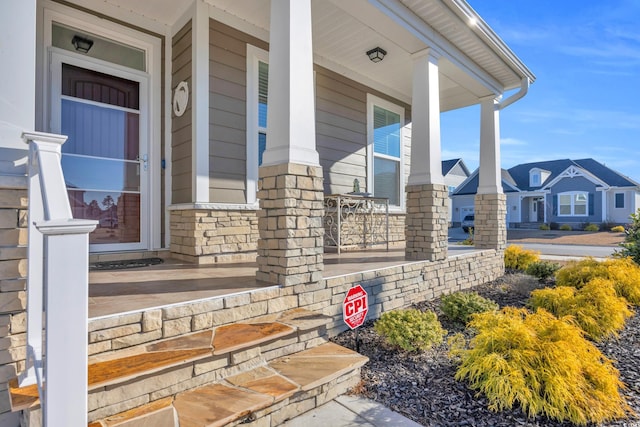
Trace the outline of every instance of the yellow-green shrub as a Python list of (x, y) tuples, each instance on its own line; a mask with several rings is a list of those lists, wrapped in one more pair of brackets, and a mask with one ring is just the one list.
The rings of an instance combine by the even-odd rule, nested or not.
[(584, 227), (584, 231), (592, 232), (596, 232), (599, 231), (599, 226), (596, 224), (589, 224)]
[(539, 260), (540, 251), (526, 250), (517, 245), (511, 245), (506, 248), (504, 254), (505, 268), (520, 270), (525, 270), (530, 264)]
[(475, 292), (464, 292), (458, 291), (441, 297), (441, 303), (440, 307), (444, 314), (450, 319), (454, 321), (458, 321), (465, 324), (470, 320), (472, 314), (488, 311), (498, 310), (498, 304), (491, 300), (483, 297)]
[(611, 228), (611, 232), (618, 233), (622, 233), (626, 230), (625, 229), (623, 226), (619, 225)]
[(433, 345), (442, 343), (447, 331), (443, 329), (436, 315), (433, 311), (427, 311), (423, 312), (416, 309), (406, 309), (402, 310), (396, 310), (383, 313), (379, 319), (375, 322), (374, 327), (375, 331), (384, 337), (388, 344), (402, 348), (407, 351), (426, 350), (432, 347)]
[(572, 231), (572, 229), (571, 225), (567, 224), (564, 224), (560, 226), (559, 230), (564, 231)]
[(594, 278), (601, 278), (613, 280), (617, 294), (626, 298), (632, 305), (640, 305), (640, 267), (629, 258), (617, 258), (611, 259), (601, 262), (589, 258), (578, 262), (572, 261), (556, 272), (556, 284), (559, 286), (569, 286), (580, 288)]
[(595, 341), (599, 341), (616, 335), (624, 327), (626, 320), (634, 313), (629, 309), (627, 300), (618, 296), (615, 291), (614, 284), (611, 280), (600, 278), (594, 278), (580, 289), (564, 286), (534, 290), (531, 294), (528, 304), (534, 309), (543, 308), (558, 317), (570, 316), (581, 329), (585, 331), (586, 335)]
[(469, 387), (482, 393), (487, 397), (490, 409), (497, 411), (519, 405), (528, 416), (540, 414), (561, 421), (567, 420), (576, 424), (598, 423), (627, 416), (631, 411), (619, 390), (624, 387), (614, 366), (594, 345), (583, 337), (583, 332), (571, 323), (558, 319), (543, 309), (531, 314), (527, 310), (508, 307), (496, 312), (487, 312), (475, 315), (469, 324), (478, 334), (471, 339), (468, 348), (455, 348), (452, 355), (460, 357), (460, 364), (455, 376), (457, 380), (468, 380)]

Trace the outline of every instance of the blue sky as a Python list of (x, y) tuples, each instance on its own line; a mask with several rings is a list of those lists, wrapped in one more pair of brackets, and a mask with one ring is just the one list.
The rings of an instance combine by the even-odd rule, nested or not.
[[(525, 97), (501, 112), (501, 155), (503, 168), (509, 168), (519, 163), (566, 158), (576, 159), (590, 157), (640, 182), (640, 0), (469, 0), (470, 4), (533, 72), (537, 79)], [(442, 159), (462, 157), (472, 171), (478, 166), (479, 140), (479, 106), (442, 114)]]

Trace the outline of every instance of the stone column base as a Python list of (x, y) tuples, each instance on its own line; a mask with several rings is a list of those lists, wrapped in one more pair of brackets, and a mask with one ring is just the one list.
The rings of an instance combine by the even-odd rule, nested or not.
[(446, 185), (436, 184), (425, 184), (423, 185), (410, 185), (406, 187), (407, 197), (407, 211), (405, 223), (405, 234), (406, 244), (405, 255), (408, 260), (426, 260), (433, 261), (447, 259), (448, 231), (448, 218), (447, 205), (448, 191)]
[(474, 242), (475, 248), (486, 249), (494, 249), (502, 251), (506, 248), (507, 237), (506, 220), (506, 194), (476, 194), (475, 199)]
[(260, 176), (258, 196), (261, 208), (258, 212), (258, 225), (260, 238), (258, 242), (258, 268), (256, 279), (285, 286), (316, 283), (322, 279), (324, 241), (323, 212), (323, 172), (321, 166), (313, 166), (288, 163), (279, 165), (260, 167)]

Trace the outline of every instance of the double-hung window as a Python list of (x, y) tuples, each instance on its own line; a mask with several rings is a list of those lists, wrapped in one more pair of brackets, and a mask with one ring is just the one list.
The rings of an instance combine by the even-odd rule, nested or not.
[(558, 200), (559, 216), (587, 216), (588, 212), (588, 192), (571, 192), (569, 193), (562, 193), (558, 195)]
[(403, 207), (403, 194), (402, 186), (403, 178), (403, 152), (402, 129), (404, 125), (404, 109), (401, 107), (376, 97), (368, 95), (368, 156), (369, 160), (368, 191), (373, 193), (377, 197), (387, 197), (391, 206)]

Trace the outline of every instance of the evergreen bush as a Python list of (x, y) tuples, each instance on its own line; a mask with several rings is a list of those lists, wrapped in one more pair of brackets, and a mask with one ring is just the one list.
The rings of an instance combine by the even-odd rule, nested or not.
[(560, 226), (559, 230), (564, 231), (572, 231), (572, 229), (571, 225), (567, 224), (564, 224)]
[(541, 280), (544, 280), (554, 275), (556, 271), (560, 270), (560, 264), (554, 263), (547, 261), (538, 261), (532, 263), (527, 267), (526, 272), (527, 274), (535, 277)]
[(598, 232), (600, 229), (598, 225), (596, 224), (589, 224), (584, 227), (584, 231), (593, 232)]
[(616, 251), (614, 256), (621, 257), (630, 257), (636, 264), (640, 264), (640, 208), (635, 213), (630, 215), (631, 222), (624, 231), (626, 234), (624, 242), (620, 243), (619, 245), (622, 249)]
[(457, 321), (466, 324), (470, 319), (472, 314), (488, 311), (494, 311), (499, 308), (498, 304), (491, 300), (483, 297), (475, 292), (464, 292), (459, 291), (441, 297), (441, 309), (446, 316), (453, 321)]
[(433, 311), (427, 311), (423, 312), (416, 309), (406, 309), (402, 310), (396, 310), (383, 313), (379, 319), (374, 323), (374, 328), (377, 333), (384, 337), (387, 343), (407, 351), (426, 350), (437, 344), (441, 344), (447, 331), (443, 329), (436, 315)]
[(612, 227), (610, 231), (616, 233), (621, 233), (625, 232), (625, 228), (623, 226), (620, 225)]
[(601, 278), (595, 278), (579, 289), (565, 286), (535, 290), (531, 294), (528, 304), (534, 309), (543, 308), (558, 317), (570, 316), (577, 325), (584, 331), (587, 336), (595, 341), (600, 341), (617, 335), (624, 326), (626, 321), (633, 313), (629, 308), (627, 300), (621, 297), (617, 296), (613, 281)]
[(484, 394), (488, 400), (490, 409), (497, 411), (519, 405), (528, 416), (542, 415), (561, 421), (569, 421), (575, 424), (599, 423), (624, 417), (632, 412), (620, 391), (624, 386), (617, 371), (610, 360), (606, 358), (594, 344), (585, 339), (581, 330), (570, 323), (558, 319), (543, 309), (531, 314), (527, 310), (508, 307), (496, 312), (487, 312), (474, 315), (468, 326), (478, 333), (467, 346), (453, 345), (451, 354), (458, 358), (460, 363), (455, 376), (456, 380), (466, 380), (471, 388)]
[(519, 270), (525, 270), (531, 263), (539, 261), (539, 252), (530, 250), (526, 250), (517, 245), (510, 245), (505, 249), (504, 254), (505, 268)]

